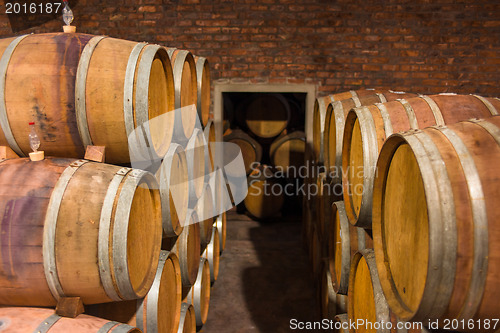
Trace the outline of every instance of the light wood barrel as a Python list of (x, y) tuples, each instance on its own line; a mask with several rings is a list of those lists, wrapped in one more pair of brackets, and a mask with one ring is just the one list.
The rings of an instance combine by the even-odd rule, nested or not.
[(209, 304), (210, 300), (210, 289), (211, 285), (210, 274), (210, 269), (208, 261), (206, 258), (201, 258), (198, 272), (196, 281), (189, 291), (187, 298), (187, 303), (193, 305), (195, 316), (196, 321), (196, 325), (198, 329), (202, 327), (206, 322), (208, 317)]
[(500, 210), (497, 205), (500, 194), (500, 180), (498, 176), (498, 166), (500, 162), (500, 117), (496, 116), (483, 120), (467, 121), (447, 126), (438, 126), (393, 135), (384, 143), (377, 166), (378, 170), (374, 185), (373, 220), (374, 247), (377, 255), (377, 265), (384, 291), (394, 312), (404, 320), (449, 319), (467, 320), (472, 318), (481, 320), (497, 318), (500, 311), (499, 303), (500, 291), (497, 287), (500, 268)]
[(202, 195), (205, 183), (208, 181), (208, 174), (205, 173), (205, 155), (207, 147), (203, 133), (200, 129), (196, 128), (190, 138), (186, 147), (186, 156), (188, 169), (189, 187), (189, 208), (194, 208), (198, 200)]
[(90, 315), (119, 322), (123, 322), (138, 328), (145, 333), (153, 332), (164, 333), (174, 332), (178, 329), (180, 318), (182, 289), (180, 268), (178, 258), (174, 253), (166, 251), (161, 251), (157, 270), (154, 282), (146, 297), (136, 301), (128, 301), (89, 305), (85, 305), (85, 312)]
[(370, 95), (376, 92), (374, 89), (362, 89), (355, 91), (353, 90), (330, 95), (316, 98), (315, 101), (313, 111), (313, 158), (316, 164), (323, 164), (324, 160), (324, 132), (326, 124), (326, 120), (327, 108), (330, 103), (347, 99), (358, 99), (366, 95)]
[(196, 64), (197, 82), (197, 92), (198, 96), (197, 101), (197, 113), (203, 127), (204, 127), (208, 124), (210, 111), (211, 101), (211, 76), (209, 63), (207, 59), (203, 57), (195, 56), (194, 59)]
[(248, 177), (248, 182), (249, 186), (247, 195), (244, 200), (245, 206), (250, 214), (257, 218), (265, 218), (273, 216), (279, 213), (284, 202), (284, 196), (282, 186), (273, 178), (273, 174), (269, 166), (263, 165), (258, 165)]
[(257, 163), (260, 163), (262, 156), (262, 146), (255, 140), (247, 134), (241, 130), (235, 129), (225, 134), (223, 138), (225, 142), (230, 142), (235, 144), (240, 147), (245, 167), (246, 173), (248, 174), (252, 171), (252, 167)]
[(193, 131), (196, 127), (197, 121), (197, 114), (196, 110), (198, 94), (196, 67), (195, 61), (193, 56), (189, 51), (172, 48), (168, 48), (167, 51), (170, 57), (173, 73), (175, 93), (175, 108), (180, 111), (180, 117), (176, 117), (174, 134), (176, 138), (190, 138)]
[(321, 318), (334, 320), (336, 315), (346, 313), (347, 309), (347, 297), (344, 295), (336, 293), (334, 289), (334, 285), (331, 274), (330, 261), (325, 259), (322, 266), (321, 279), (319, 290), (320, 310)]
[(210, 272), (210, 276), (211, 284), (213, 285), (217, 279), (219, 274), (220, 252), (220, 243), (219, 232), (217, 227), (214, 222), (214, 226), (212, 230), (212, 235), (210, 243), (207, 246), (202, 256), (202, 257), (206, 258), (209, 264)]
[[(305, 155), (306, 141), (305, 132), (297, 131), (276, 139), (270, 146), (270, 155), (272, 163), (274, 166), (288, 173), (294, 172), (296, 176), (300, 167), (305, 165)], [(293, 167), (295, 171), (289, 169)]]
[(36, 308), (4, 307), (0, 309), (0, 330), (7, 332), (35, 332), (40, 333), (51, 332), (98, 333), (105, 333), (109, 332), (122, 333), (141, 333), (140, 329), (124, 324), (82, 314), (74, 318), (61, 317), (55, 314), (53, 309)]
[(207, 174), (215, 169), (215, 151), (217, 147), (216, 142), (216, 127), (214, 122), (213, 119), (209, 119), (206, 125), (205, 126), (204, 131), (205, 141), (208, 147), (209, 161), (210, 162), (205, 162), (207, 166), (206, 169)]
[(209, 183), (206, 183), (202, 195), (199, 199), (195, 209), (197, 213), (199, 221), (200, 229), (200, 253), (204, 253), (203, 252), (211, 240), (212, 234), (213, 225), (215, 216), (214, 211), (214, 204), (212, 192), (211, 187)]
[(189, 189), (188, 166), (185, 152), (179, 144), (172, 143), (168, 150), (156, 175), (159, 183), (160, 195), (162, 203), (162, 218), (163, 232), (164, 236), (169, 237), (175, 236), (180, 234), (183, 228), (183, 224), (187, 217), (189, 194)]
[(165, 115), (174, 108), (173, 76), (167, 52), (158, 46), (106, 37), (83, 34), (50, 33), (28, 35), (0, 40), (0, 82), (2, 87), (0, 97), (0, 144), (10, 146), (19, 156), (26, 156), (30, 151), (28, 132), (28, 122), (34, 122), (44, 152), (54, 156), (82, 158), (87, 145), (106, 146), (106, 161), (117, 164), (130, 163), (128, 136), (138, 127), (143, 126), (148, 136), (143, 136), (143, 131), (137, 131), (137, 141), (148, 144), (156, 156), (163, 156), (167, 150), (173, 133), (173, 118)]
[(334, 183), (341, 183), (342, 179), (341, 169), (342, 165), (342, 147), (345, 119), (348, 113), (352, 108), (370, 105), (377, 103), (382, 103), (402, 98), (409, 98), (418, 96), (414, 94), (400, 92), (376, 91), (372, 91), (372, 94), (358, 95), (342, 100), (338, 100), (327, 105), (326, 109), (323, 141), (324, 143), (323, 147), (324, 164), (333, 179)]
[(226, 244), (226, 212), (223, 212), (217, 217), (215, 222), (214, 223), (217, 229), (219, 235), (220, 249), (220, 255), (225, 250)]
[(190, 287), (195, 282), (198, 270), (200, 255), (200, 227), (196, 211), (190, 210), (188, 213), (189, 219), (183, 229), (183, 230), (179, 236), (175, 238), (164, 239), (162, 246), (164, 250), (169, 250), (173, 252), (178, 256), (181, 270), (181, 278), (183, 287)]
[(402, 99), (386, 103), (352, 109), (347, 116), (346, 120), (343, 144), (342, 167), (344, 171), (342, 177), (343, 192), (346, 211), (350, 223), (363, 227), (371, 227), (373, 183), (378, 155), (384, 141), (390, 134), (435, 125), (452, 124), (459, 121), (477, 117), (486, 117), (496, 113), (500, 110), (500, 100), (469, 95), (458, 95), (442, 94), (430, 96), (422, 96), (406, 100)]
[(332, 219), (330, 225), (328, 247), (328, 255), (331, 265), (329, 266), (333, 269), (331, 272), (332, 279), (334, 286), (334, 291), (340, 294), (347, 295), (349, 282), (349, 276), (351, 263), (351, 259), (355, 253), (364, 249), (373, 247), (373, 242), (371, 236), (363, 229), (351, 225), (347, 218), (343, 201), (337, 201), (332, 204), (331, 209), (331, 215)]
[(89, 304), (140, 298), (145, 296), (154, 281), (161, 242), (161, 205), (157, 182), (153, 175), (144, 171), (81, 160), (50, 158), (37, 162), (22, 158), (2, 161), (0, 165), (0, 211), (3, 215), (2, 234), (7, 241), (1, 243), (3, 272), (0, 276), (0, 304), (13, 305), (53, 306), (61, 296), (80, 296), (85, 304)]
[(177, 333), (195, 333), (196, 331), (196, 320), (193, 306), (189, 304), (185, 303), (183, 303), (181, 307), (181, 315), (179, 327), (177, 331)]
[(245, 108), (245, 123), (249, 130), (258, 137), (267, 138), (275, 137), (282, 133), (287, 126), (290, 118), (290, 107), (287, 100), (281, 94), (263, 93), (262, 94), (258, 94), (249, 101)]

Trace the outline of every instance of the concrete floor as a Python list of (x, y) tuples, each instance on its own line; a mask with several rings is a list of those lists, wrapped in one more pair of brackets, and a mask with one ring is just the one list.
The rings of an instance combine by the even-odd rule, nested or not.
[(302, 243), (301, 228), (301, 218), (297, 216), (264, 223), (254, 221), (245, 215), (238, 214), (234, 211), (229, 211), (227, 217), (227, 237), (226, 248), (221, 258), (219, 276), (211, 291), (211, 298), (208, 319), (201, 331), (205, 333), (220, 333), (229, 332), (233, 333), (260, 332), (270, 333), (291, 332), (290, 320), (294, 318), (300, 321), (311, 321), (316, 319), (316, 305), (314, 284), (307, 256)]

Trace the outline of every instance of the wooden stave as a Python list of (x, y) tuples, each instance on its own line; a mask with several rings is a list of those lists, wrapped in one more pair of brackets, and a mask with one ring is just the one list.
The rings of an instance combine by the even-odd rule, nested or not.
[[(135, 299), (146, 293), (150, 286), (148, 273), (141, 282), (142, 287), (136, 290), (132, 285), (128, 276), (128, 255), (116, 255), (115, 251), (127, 250), (127, 237), (116, 238), (115, 233), (124, 228), (117, 225), (125, 223), (126, 209), (133, 203), (129, 193), (143, 180), (152, 190), (157, 184), (151, 175), (142, 171), (83, 161), (50, 158), (42, 162), (30, 162), (26, 159), (4, 160), (2, 164), (10, 163), (11, 172), (19, 171), (18, 165), (29, 163), (37, 163), (36, 170), (42, 170), (46, 177), (52, 173), (53, 185), (46, 183), (50, 195), (46, 208), (41, 207), (40, 214), (47, 214), (38, 218), (45, 226), (43, 234), (39, 232), (38, 241), (42, 249), (39, 255), (42, 260), (37, 276), (44, 276), (48, 280), (35, 289), (41, 294), (35, 296), (28, 286), (22, 287), (21, 280), (19, 285), (29, 296), (23, 300), (19, 290), (15, 293), (17, 300), (6, 294), (1, 303), (8, 304), (44, 306), (55, 305), (57, 299), (67, 292), (76, 292), (88, 303), (105, 302), (110, 300)], [(86, 287), (79, 283), (76, 291), (72, 291), (75, 283), (72, 277), (75, 273), (71, 267), (71, 257), (65, 258), (62, 254), (57, 257), (52, 257), (56, 251), (56, 235), (62, 232), (57, 224), (61, 218), (68, 219), (68, 214), (77, 213), (75, 209), (68, 209), (74, 203), (65, 199), (72, 193), (78, 197), (79, 192), (64, 192), (69, 185), (73, 189), (84, 174), (93, 172), (94, 168), (103, 170), (105, 177), (103, 182), (108, 182), (107, 187), (103, 187), (93, 200), (102, 202), (102, 209), (89, 211), (100, 218), (100, 228), (91, 232), (90, 237), (97, 247), (80, 256), (80, 260), (86, 260), (91, 264), (86, 268), (91, 271)], [(78, 230), (62, 222), (61, 227), (69, 228), (68, 236), (80, 237)], [(56, 166), (55, 173), (49, 169), (42, 169), (42, 164)], [(118, 223), (111, 234), (108, 226), (114, 226), (110, 219)], [(86, 234), (88, 227), (82, 223), (79, 228)], [(159, 207), (158, 194), (154, 192), (156, 202), (155, 206)], [(70, 270), (60, 275), (58, 269), (62, 268)], [(111, 215), (111, 208), (116, 205), (116, 211)], [(109, 242), (110, 237), (121, 243)], [(93, 259), (94, 251), (99, 260)], [(15, 265), (19, 269), (23, 268), (19, 263)], [(79, 294), (81, 288), (86, 294)], [(70, 245), (65, 252), (72, 250)], [(117, 192), (119, 183), (122, 188)], [(38, 219), (34, 216), (27, 219)], [(30, 257), (37, 256), (34, 252)], [(113, 190), (113, 182), (116, 186)]]
[(248, 117), (249, 108), (252, 104), (259, 99), (264, 97), (263, 95), (259, 96), (255, 96), (246, 106), (244, 113), (245, 117), (244, 121), (246, 126), (255, 136), (266, 139), (267, 138), (272, 138), (277, 136), (281, 134), (286, 128), (290, 119), (290, 107), (288, 102), (282, 95), (278, 94), (267, 94), (266, 98), (267, 97), (271, 96), (279, 101), (283, 106), (284, 110), (286, 114), (286, 119), (282, 120), (283, 124), (278, 128), (268, 133), (263, 133), (260, 129), (255, 127), (252, 123), (249, 123), (249, 115)]
[(346, 313), (347, 309), (347, 298), (345, 295), (337, 294), (334, 290), (334, 285), (330, 271), (331, 271), (330, 267), (331, 263), (328, 259), (324, 259), (322, 264), (322, 268), (321, 279), (319, 290), (320, 304), (320, 310), (321, 318), (334, 320), (335, 316), (338, 314)]
[(220, 248), (220, 253), (222, 256), (222, 252), (225, 250), (226, 244), (226, 212), (224, 212), (219, 215), (214, 223), (216, 227), (219, 234)]
[[(475, 145), (468, 136), (471, 131), (483, 128), (485, 137), (491, 140), (490, 134), (499, 146), (500, 144), (500, 120), (497, 115), (486, 120), (471, 120), (447, 126), (434, 126), (427, 129), (392, 135), (384, 146), (383, 154), (378, 165), (385, 171), (387, 154), (392, 154), (401, 143), (408, 143), (414, 152), (423, 151), (438, 160), (431, 165), (424, 161), (425, 156), (420, 153), (416, 154), (421, 171), (427, 165), (430, 171), (422, 172), (425, 184), (432, 177), (440, 180), (434, 182), (442, 188), (438, 197), (429, 187), (427, 204), (429, 208), (430, 244), (430, 259), (429, 267), (445, 267), (439, 270), (433, 270), (433, 274), (428, 274), (428, 279), (432, 282), (426, 282), (423, 297), (418, 309), (401, 311), (401, 302), (394, 300), (394, 291), (388, 293), (388, 299), (394, 311), (404, 319), (421, 320), (425, 318), (456, 318), (460, 319), (484, 318), (484, 313), (494, 307), (496, 296), (492, 296), (491, 287), (487, 289), (489, 267), (485, 268), (481, 262), (488, 252), (488, 237), (495, 239), (495, 230), (487, 227), (487, 232), (492, 234), (486, 236), (477, 230), (485, 229), (483, 219), (489, 220), (480, 200), (473, 200), (467, 204), (473, 212), (468, 218), (473, 220), (475, 245), (469, 259), (473, 268), (470, 283), (476, 288), (468, 286), (468, 294), (458, 302), (453, 288), (455, 275), (469, 274), (458, 265), (456, 247), (457, 239), (468, 232), (464, 221), (459, 224), (455, 212), (459, 208), (454, 201), (458, 194), (458, 185), (451, 186), (447, 168), (438, 173), (438, 167), (445, 164), (439, 144), (439, 140), (448, 140), (450, 147), (458, 152), (458, 164), (454, 168), (460, 167), (460, 171), (464, 173), (467, 180), (465, 192), (475, 193), (474, 198), (490, 185), (481, 179), (483, 175), (474, 170), (481, 156), (471, 157), (470, 149)], [(376, 255), (382, 259), (384, 257), (381, 251), (380, 204), (382, 191), (380, 187), (386, 171), (382, 175), (376, 178), (377, 186), (374, 197), (374, 239)], [(439, 286), (442, 296), (436, 302), (432, 297), (435, 293), (435, 285)], [(439, 198), (447, 186), (451, 198), (445, 199)], [(443, 250), (440, 243), (451, 244), (445, 255), (438, 252)], [(452, 275), (452, 281), (446, 281), (442, 278), (436, 282), (435, 276), (448, 276)], [(431, 215), (435, 210), (448, 219), (440, 219), (444, 222), (439, 222), (439, 215)], [(380, 265), (379, 270), (383, 278), (387, 276), (386, 270)], [(384, 291), (388, 290), (388, 281), (381, 280)], [(498, 260), (491, 257), (488, 261), (494, 265)], [(467, 306), (464, 315), (462, 306), (465, 302)], [(450, 205), (451, 213), (445, 210)], [(490, 290), (485, 294), (484, 290)], [(481, 126), (475, 127), (470, 124)]]
[(211, 84), (211, 76), (209, 63), (207, 59), (199, 56), (195, 56), (194, 59), (196, 64), (197, 82), (197, 112), (202, 126), (205, 128), (208, 123), (209, 119), (211, 99), (210, 98), (211, 90), (210, 92)]
[[(210, 174), (212, 172), (216, 170), (215, 161), (215, 150), (217, 149), (216, 140), (216, 128), (213, 119), (209, 119), (203, 131), (205, 137), (205, 141), (207, 145), (205, 160), (206, 169), (206, 174)], [(208, 153), (208, 158), (207, 156)]]
[[(156, 174), (159, 184), (160, 194), (162, 202), (162, 223), (164, 236), (169, 237), (173, 237), (178, 235), (182, 232), (183, 224), (187, 217), (188, 207), (189, 184), (188, 171), (188, 165), (185, 150), (178, 144), (172, 142)], [(171, 198), (170, 187), (172, 176), (172, 169), (176, 160), (178, 166), (182, 168), (182, 172), (174, 177), (176, 193), (184, 192), (186, 194), (178, 199)], [(182, 205), (179, 210), (179, 202)]]
[(260, 164), (248, 177), (249, 188), (248, 193), (244, 200), (245, 206), (248, 212), (257, 218), (263, 219), (279, 213), (280, 210), (284, 203), (284, 197), (282, 192), (278, 195), (274, 195), (270, 189), (271, 195), (267, 196), (268, 200), (263, 201), (259, 200), (255, 201), (253, 193), (254, 189), (264, 197), (265, 187), (271, 187), (278, 184), (273, 177), (269, 177), (272, 173), (272, 172), (269, 166)]
[(313, 111), (313, 137), (312, 139), (313, 143), (312, 150), (314, 161), (317, 163), (323, 163), (324, 159), (324, 136), (323, 134), (325, 126), (325, 121), (326, 109), (329, 104), (334, 101), (334, 97), (331, 95), (320, 97), (316, 98), (315, 101)]
[[(342, 169), (347, 170), (361, 167), (363, 171), (363, 192), (359, 209), (353, 207), (349, 185), (348, 172), (343, 172), (342, 177), (343, 192), (346, 209), (350, 223), (357, 226), (367, 228), (371, 228), (371, 208), (374, 172), (379, 152), (386, 138), (392, 133), (435, 125), (442, 125), (446, 122), (455, 123), (464, 119), (448, 105), (452, 98), (459, 98), (471, 103), (469, 108), (464, 116), (471, 117), (480, 115), (485, 116), (490, 116), (492, 111), (482, 100), (475, 96), (469, 95), (441, 94), (437, 95), (412, 97), (408, 100), (404, 99), (357, 108), (350, 110), (346, 118), (344, 136), (342, 154)], [(361, 130), (363, 162), (362, 166), (351, 166), (348, 161), (351, 148), (350, 143), (354, 123), (361, 118), (359, 122)], [(496, 108), (500, 110), (500, 102), (495, 99), (487, 99)], [(420, 107), (416, 109), (412, 108), (412, 103), (420, 103)], [(390, 113), (400, 118), (393, 122)], [(460, 103), (460, 107), (467, 107), (467, 103)], [(474, 104), (478, 108), (473, 108)]]
[(211, 240), (215, 213), (212, 191), (210, 184), (206, 183), (204, 187), (203, 193), (195, 207), (199, 219), (200, 231), (200, 253), (203, 253), (207, 246)]

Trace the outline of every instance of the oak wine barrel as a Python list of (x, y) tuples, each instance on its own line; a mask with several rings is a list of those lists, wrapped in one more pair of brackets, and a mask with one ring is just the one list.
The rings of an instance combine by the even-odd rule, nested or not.
[(500, 210), (497, 205), (500, 192), (499, 164), (500, 160), (500, 116), (496, 116), (481, 120), (470, 120), (446, 126), (436, 126), (421, 130), (414, 130), (393, 135), (386, 140), (382, 148), (377, 166), (379, 171), (374, 180), (373, 211), (373, 237), (378, 269), (383, 289), (392, 310), (404, 320), (451, 319), (482, 320), (497, 318), (500, 314), (498, 280), (500, 268)]
[(127, 323), (132, 326), (136, 326), (144, 333), (154, 332), (163, 333), (175, 332), (178, 328), (180, 319), (182, 289), (180, 268), (178, 258), (174, 253), (166, 251), (161, 251), (157, 270), (154, 282), (146, 297), (136, 301), (128, 301), (98, 304), (85, 306), (85, 313), (94, 316), (114, 321)]
[(313, 111), (313, 131), (312, 135), (313, 147), (313, 159), (315, 163), (321, 165), (324, 161), (324, 134), (327, 110), (328, 104), (338, 101), (352, 98), (357, 99), (367, 94), (373, 94), (377, 91), (373, 89), (362, 89), (355, 91), (353, 90), (325, 96), (316, 98), (315, 101)]
[[(301, 131), (297, 131), (286, 135), (277, 139), (271, 144), (269, 153), (273, 165), (286, 173), (293, 172), (297, 174), (300, 167), (305, 165), (305, 156), (306, 140), (305, 133)], [(288, 169), (293, 168), (295, 171)]]
[(163, 232), (164, 236), (169, 237), (175, 236), (180, 234), (183, 228), (183, 224), (187, 217), (189, 194), (189, 189), (188, 166), (185, 152), (180, 145), (172, 142), (156, 174), (159, 183), (160, 195), (162, 203), (162, 218)]
[[(106, 161), (117, 164), (130, 163), (129, 136), (136, 135), (135, 145), (139, 142), (147, 144), (157, 156), (162, 157), (167, 151), (173, 132), (174, 91), (172, 70), (167, 52), (160, 46), (100, 36), (76, 33), (51, 33), (26, 35), (0, 40), (0, 128), (0, 145), (8, 145), (20, 156), (26, 156), (31, 151), (28, 136), (28, 123), (33, 121), (41, 142), (41, 147), (48, 156), (83, 158), (87, 145), (106, 146)], [(142, 126), (146, 130), (133, 132), (136, 128)]]
[(246, 172), (248, 174), (252, 171), (252, 167), (257, 163), (260, 163), (262, 158), (262, 147), (259, 143), (246, 133), (244, 131), (237, 129), (229, 131), (223, 137), (224, 142), (230, 142), (235, 144), (239, 146), (243, 159)]
[(334, 291), (340, 294), (347, 295), (349, 282), (349, 276), (351, 263), (351, 259), (356, 252), (369, 248), (373, 248), (373, 242), (371, 237), (364, 229), (356, 227), (350, 224), (347, 218), (343, 201), (337, 201), (332, 204), (331, 209), (331, 220), (330, 229), (328, 233), (329, 237), (328, 244), (328, 256), (331, 264), (329, 268), (332, 268), (331, 274), (334, 287)]
[(346, 313), (347, 309), (347, 297), (344, 295), (336, 293), (334, 289), (334, 285), (330, 271), (333, 270), (329, 267), (331, 264), (329, 260), (325, 259), (322, 263), (321, 279), (319, 288), (319, 292), (320, 310), (321, 318), (334, 320), (336, 315)]
[(209, 265), (210, 271), (210, 276), (211, 284), (213, 285), (217, 279), (219, 274), (220, 252), (220, 246), (219, 232), (215, 223), (214, 222), (214, 226), (212, 230), (212, 236), (210, 242), (207, 246), (202, 256), (202, 257), (207, 259)]
[(208, 175), (205, 171), (205, 160), (207, 146), (205, 142), (205, 138), (203, 133), (199, 128), (195, 128), (186, 146), (186, 155), (189, 184), (189, 208), (194, 208), (198, 200), (202, 195), (205, 183), (208, 182)]
[(214, 204), (212, 192), (211, 187), (209, 183), (205, 184), (203, 192), (196, 205), (195, 209), (199, 220), (200, 230), (200, 253), (202, 253), (205, 249), (211, 240), (212, 234), (213, 225), (215, 216), (214, 211)]
[(281, 186), (274, 178), (272, 170), (269, 166), (261, 164), (252, 171), (248, 177), (248, 182), (249, 186), (247, 195), (244, 200), (245, 207), (250, 214), (257, 218), (267, 218), (275, 215), (279, 213), (284, 202), (284, 193)]
[(195, 315), (196, 323), (197, 328), (199, 329), (207, 322), (210, 298), (211, 279), (210, 281), (210, 269), (208, 261), (205, 257), (200, 259), (200, 264), (196, 280), (194, 284), (190, 289), (186, 297), (187, 303), (193, 305)]
[(384, 141), (390, 134), (435, 125), (453, 124), (459, 121), (477, 117), (487, 117), (497, 113), (500, 108), (500, 100), (470, 95), (439, 94), (441, 95), (423, 96), (400, 100), (352, 109), (346, 119), (343, 143), (342, 164), (342, 180), (344, 200), (348, 218), (351, 223), (357, 226), (370, 228), (371, 224), (373, 185), (378, 155)]
[(5, 307), (0, 309), (0, 330), (7, 332), (19, 332), (56, 333), (63, 332), (86, 333), (141, 333), (140, 329), (124, 324), (83, 314), (81, 314), (75, 318), (61, 317), (55, 314), (53, 309), (44, 308)]
[(213, 119), (209, 119), (205, 126), (204, 131), (205, 141), (208, 147), (209, 160), (205, 159), (209, 162), (205, 162), (207, 166), (206, 169), (207, 174), (215, 169), (215, 162), (217, 145), (216, 142), (216, 127)]
[(334, 182), (340, 184), (342, 180), (342, 147), (345, 119), (349, 111), (355, 107), (366, 106), (378, 103), (382, 103), (402, 98), (407, 98), (416, 97), (417, 95), (403, 92), (381, 91), (373, 91), (372, 94), (363, 95), (333, 102), (328, 105), (326, 109), (323, 141), (324, 143), (323, 148), (324, 164)]
[(267, 93), (259, 93), (252, 97), (250, 101), (246, 104), (244, 109), (245, 123), (249, 130), (258, 137), (265, 138), (272, 138), (277, 136), (283, 132), (287, 127), (290, 116), (290, 107), (288, 101), (281, 94)]
[(226, 245), (226, 212), (223, 212), (217, 217), (215, 222), (214, 223), (214, 227), (215, 225), (219, 235), (220, 253), (221, 255), (224, 250)]
[[(198, 95), (196, 67), (195, 61), (193, 56), (189, 51), (172, 48), (168, 48), (167, 52), (170, 58), (173, 74), (175, 97), (175, 108), (177, 111), (175, 119), (175, 124), (174, 135), (178, 140), (179, 143), (182, 138), (189, 139), (197, 125), (197, 114), (196, 110)], [(177, 116), (180, 110), (180, 117)]]
[(186, 223), (180, 235), (176, 237), (164, 239), (162, 245), (162, 249), (173, 252), (176, 254), (179, 259), (181, 274), (181, 278), (183, 287), (188, 287), (192, 286), (196, 279), (199, 265), (200, 253), (200, 227), (198, 217), (195, 210), (190, 210), (188, 213), (189, 219)]
[(209, 119), (211, 102), (211, 76), (209, 63), (207, 59), (199, 56), (195, 56), (194, 59), (196, 65), (197, 83), (197, 113), (200, 120), (202, 126), (205, 128), (208, 123)]
[(140, 298), (145, 296), (154, 281), (161, 242), (161, 205), (157, 182), (153, 175), (145, 171), (74, 159), (48, 158), (37, 163), (25, 158), (0, 161), (0, 211), (3, 217), (1, 234), (6, 241), (1, 243), (0, 304), (11, 305), (54, 306), (59, 298), (65, 296), (79, 296), (85, 304), (89, 304)]
[(195, 333), (196, 331), (196, 320), (193, 306), (189, 304), (185, 303), (183, 303), (181, 307), (181, 314), (179, 327), (177, 331), (177, 333)]

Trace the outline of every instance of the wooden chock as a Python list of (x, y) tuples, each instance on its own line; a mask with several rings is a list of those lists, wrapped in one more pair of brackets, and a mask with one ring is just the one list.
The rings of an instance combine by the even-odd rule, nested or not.
[(64, 33), (76, 33), (76, 26), (64, 25), (63, 28)]
[(84, 159), (97, 162), (104, 163), (105, 161), (105, 146), (98, 146), (88, 145), (86, 148), (86, 152), (84, 158)]
[(40, 161), (44, 159), (44, 151), (35, 151), (37, 152), (33, 152), (29, 153), (29, 156), (31, 161)]
[(83, 313), (84, 313), (84, 305), (80, 297), (61, 297), (58, 302), (55, 311), (57, 315), (64, 317), (74, 318)]
[(19, 157), (10, 147), (6, 146), (0, 146), (0, 159), (6, 159), (19, 158)]

